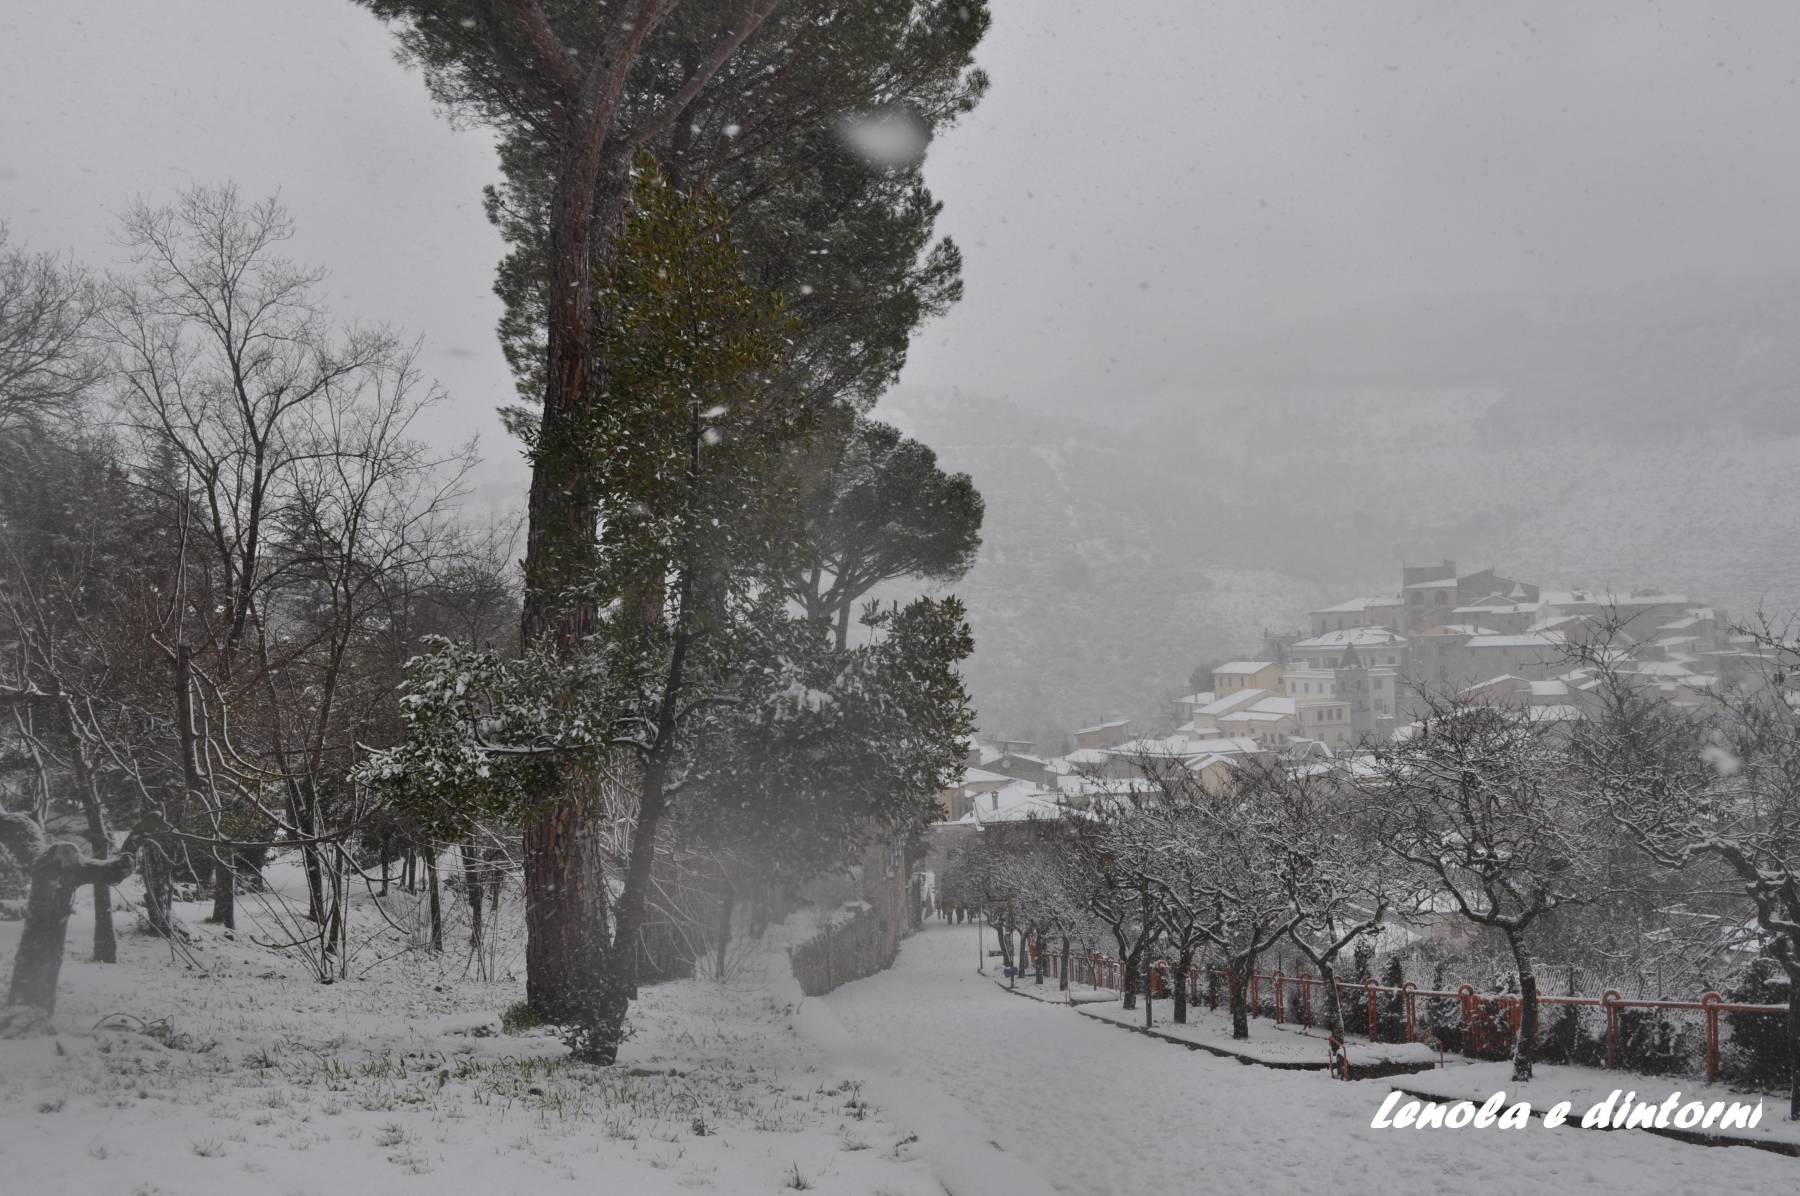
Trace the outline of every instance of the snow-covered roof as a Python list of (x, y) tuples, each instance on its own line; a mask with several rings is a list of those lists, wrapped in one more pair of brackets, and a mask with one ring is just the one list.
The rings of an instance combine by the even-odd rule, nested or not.
[(1285, 712), (1265, 711), (1254, 708), (1248, 710), (1240, 711), (1221, 716), (1219, 720), (1220, 724), (1250, 722), (1277, 722), (1284, 718), (1292, 718), (1292, 712)]
[(1024, 820), (1030, 818), (1058, 818), (1065, 812), (1060, 792), (1045, 791), (1032, 783), (1021, 780), (998, 790), (979, 795), (971, 802), (971, 810), (959, 821), (975, 824)]
[(1566, 645), (1566, 637), (1560, 632), (1541, 632), (1516, 635), (1484, 635), (1473, 638), (1467, 646), (1471, 648), (1553, 648), (1560, 649)]
[(1203, 691), (1177, 698), (1177, 703), (1184, 705), (1206, 705), (1216, 700), (1216, 693), (1212, 691)]
[(1216, 717), (1260, 700), (1268, 695), (1268, 691), (1258, 688), (1246, 688), (1231, 693), (1209, 704), (1198, 711), (1199, 715)]
[(1121, 727), (1129, 723), (1130, 719), (1116, 719), (1091, 726), (1077, 729), (1074, 734), (1079, 735)]
[(1452, 575), (1441, 578), (1428, 580), (1408, 584), (1405, 588), (1410, 589), (1441, 588), (1448, 586), (1455, 586), (1458, 580), (1456, 576)]
[(1635, 675), (1674, 678), (1685, 678), (1695, 675), (1688, 665), (1675, 661), (1630, 661), (1618, 667), (1620, 672)]
[(1226, 756), (1260, 752), (1263, 747), (1253, 738), (1245, 736), (1219, 737), (1204, 739), (1190, 739), (1186, 741), (1187, 753), (1193, 756), (1210, 755)]
[(1216, 674), (1239, 675), (1252, 675), (1272, 667), (1277, 662), (1265, 661), (1231, 661), (1218, 666), (1212, 671)]
[(1399, 605), (1399, 598), (1394, 595), (1382, 595), (1357, 598), (1332, 606), (1317, 609), (1312, 613), (1323, 614), (1346, 613), (1359, 613), (1374, 607)]
[(1374, 646), (1406, 643), (1405, 637), (1383, 626), (1367, 626), (1335, 630), (1297, 642), (1291, 646), (1298, 649)]
[(998, 782), (1007, 782), (1015, 779), (1005, 775), (978, 768), (965, 768), (962, 780), (964, 784), (984, 784)]

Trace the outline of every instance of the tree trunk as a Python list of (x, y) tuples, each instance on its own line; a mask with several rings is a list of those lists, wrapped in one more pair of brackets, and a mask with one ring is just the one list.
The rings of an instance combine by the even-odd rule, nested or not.
[(213, 910), (207, 921), (235, 930), (235, 855), (229, 851), (222, 852), (216, 847), (213, 865)]
[(554, 803), (526, 825), (523, 838), (525, 899), (527, 1000), (532, 1010), (546, 1022), (564, 1025), (578, 1020), (583, 1010), (592, 1006), (607, 953), (607, 910), (603, 849), (582, 805), (567, 800)]
[(1316, 966), (1324, 986), (1325, 998), (1324, 1014), (1328, 1030), (1342, 1041), (1346, 1033), (1341, 1003), (1333, 969), (1330, 961), (1319, 961)]
[(1247, 986), (1249, 970), (1254, 965), (1241, 957), (1229, 957), (1227, 961), (1227, 978), (1229, 1003), (1232, 1020), (1232, 1039), (1246, 1041), (1249, 1037), (1249, 1013), (1247, 1005)]
[(435, 849), (428, 845), (422, 853), (429, 891), (428, 900), (430, 924), (431, 950), (440, 953), (443, 949), (442, 924), (438, 867)]
[(25, 824), (6, 827), (8, 849), (21, 861), (31, 860), (31, 884), (24, 923), (9, 988), (8, 1005), (33, 1007), (47, 1017), (54, 1013), (57, 984), (64, 955), (67, 923), (74, 893), (85, 884), (115, 885), (131, 873), (131, 859), (125, 856), (101, 859), (85, 859), (75, 844), (62, 842), (49, 845), (33, 857), (28, 836), (38, 834), (34, 825), (19, 816), (6, 816), (6, 822)]
[(1789, 983), (1787, 1018), (1788, 1056), (1790, 1079), (1790, 1120), (1800, 1121), (1800, 959), (1783, 960)]
[(728, 879), (722, 878), (723, 884), (721, 895), (716, 937), (715, 979), (721, 982), (725, 980), (733, 913), (735, 905), (735, 892)]
[(379, 857), (381, 881), (380, 896), (385, 898), (389, 895), (390, 877), (390, 842), (388, 834), (384, 833), (379, 838)]
[(1176, 971), (1172, 979), (1173, 1020), (1175, 1024), (1186, 1024), (1188, 1004), (1188, 975), (1192, 965), (1193, 951), (1186, 951), (1179, 954)]
[(483, 885), (478, 864), (477, 853), (473, 846), (465, 843), (460, 846), (460, 852), (464, 867), (465, 895), (470, 907), (471, 921), (469, 944), (473, 952), (479, 954), (483, 945)]
[(1137, 1006), (1137, 993), (1139, 985), (1139, 967), (1141, 956), (1141, 950), (1127, 953), (1123, 956), (1122, 984), (1123, 992), (1123, 1009), (1128, 1010), (1135, 1010)]
[(1515, 1037), (1512, 1078), (1513, 1082), (1529, 1082), (1533, 1077), (1533, 1066), (1539, 1018), (1538, 987), (1530, 951), (1519, 931), (1507, 931), (1507, 938), (1516, 962), (1519, 976), (1521, 1011), (1520, 1026)]
[[(625, 1020), (636, 986), (637, 945), (642, 926), (654, 856), (655, 840), (666, 805), (665, 761), (653, 758), (644, 768), (638, 816), (625, 878), (615, 911), (614, 934), (599, 975), (599, 988), (592, 1015), (575, 1038), (573, 1052), (578, 1059), (611, 1066), (623, 1041)], [(673, 677), (680, 678), (680, 659), (670, 666)], [(673, 708), (665, 701), (664, 722), (672, 718)], [(659, 739), (667, 742), (667, 735), (659, 734)]]
[[(112, 853), (111, 836), (106, 823), (104, 808), (100, 800), (97, 779), (79, 736), (75, 732), (75, 716), (71, 708), (69, 714), (71, 759), (76, 773), (87, 826), (86, 831), (93, 857), (100, 860)], [(117, 945), (111, 900), (111, 885), (102, 880), (94, 882), (92, 895), (94, 914), (93, 961), (103, 963), (116, 963)]]
[(160, 936), (167, 937), (173, 933), (171, 868), (162, 841), (149, 837), (142, 848), (141, 865), (143, 871), (145, 914), (151, 931)]

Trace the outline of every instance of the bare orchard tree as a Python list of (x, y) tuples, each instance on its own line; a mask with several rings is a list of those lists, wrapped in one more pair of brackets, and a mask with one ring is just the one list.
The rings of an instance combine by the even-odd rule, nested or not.
[(1326, 1027), (1341, 1040), (1346, 1032), (1334, 966), (1343, 953), (1374, 935), (1387, 920), (1416, 910), (1424, 895), (1418, 871), (1383, 846), (1368, 810), (1350, 779), (1351, 760), (1295, 767), (1280, 763), (1241, 772), (1237, 790), (1244, 800), (1240, 812), (1255, 825), (1293, 918), (1287, 937), (1315, 969), (1324, 988)]
[(1096, 794), (1085, 819), (1071, 824), (1071, 875), (1074, 891), (1091, 916), (1106, 927), (1122, 965), (1123, 1007), (1135, 1010), (1147, 953), (1160, 932), (1156, 903), (1158, 891), (1149, 874), (1151, 848), (1138, 804), (1123, 794)]
[(8, 247), (8, 228), (0, 223), (0, 433), (24, 422), (64, 417), (74, 411), (98, 379), (101, 362), (91, 343), (100, 293), (86, 272), (75, 264), (46, 253), (31, 253), (20, 247)]
[(1361, 784), (1374, 810), (1378, 834), (1395, 856), (1423, 870), (1463, 918), (1504, 936), (1518, 971), (1522, 1021), (1514, 1043), (1514, 1082), (1530, 1081), (1539, 1022), (1538, 980), (1529, 938), (1532, 928), (1551, 911), (1592, 900), (1607, 888), (1603, 862), (1610, 828), (1570, 778), (1566, 737), (1551, 724), (1532, 718), (1531, 710), (1481, 702), (1458, 696), (1424, 695), (1426, 714), (1410, 733), (1375, 750), (1372, 770)]
[(1764, 624), (1753, 631), (1775, 663), (1768, 676), (1725, 699), (1706, 718), (1677, 708), (1598, 658), (1593, 662), (1600, 680), (1594, 714), (1575, 739), (1576, 757), (1584, 789), (1649, 858), (1664, 867), (1685, 872), (1717, 869), (1751, 909), (1763, 949), (1788, 976), (1789, 1117), (1800, 1121), (1800, 727), (1785, 683), (1800, 654), (1791, 634)]
[(1167, 917), (1182, 930), (1182, 948), (1190, 952), (1195, 938), (1211, 945), (1224, 963), (1235, 1039), (1249, 1038), (1249, 981), (1261, 954), (1288, 934), (1298, 917), (1289, 905), (1281, 879), (1279, 845), (1268, 833), (1261, 790), (1247, 780), (1255, 773), (1243, 773), (1221, 794), (1209, 793), (1200, 778), (1183, 767), (1163, 767), (1154, 774), (1161, 793), (1147, 808), (1145, 832), (1152, 849), (1147, 870), (1163, 905), (1177, 909)]

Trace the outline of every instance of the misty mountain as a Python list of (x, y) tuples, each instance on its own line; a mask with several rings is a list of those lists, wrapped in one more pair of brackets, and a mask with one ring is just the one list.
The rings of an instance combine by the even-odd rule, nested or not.
[(989, 397), (901, 391), (879, 413), (936, 447), (946, 467), (970, 471), (989, 503), (981, 562), (957, 589), (969, 602), (979, 645), (968, 671), (986, 730), (1040, 736), (1119, 714), (1155, 722), (1198, 662), (1254, 651), (1265, 626), (1299, 626), (1311, 605), (1392, 587), (1401, 562), (1453, 558), (1551, 584), (1675, 588), (1744, 616), (1760, 606), (1782, 611), (1800, 600), (1800, 554), (1792, 544), (1794, 479), (1800, 478), (1800, 275), (1742, 281), (1684, 280), (1605, 297), (1456, 297), (1360, 309), (1244, 339), (1196, 365), (1191, 389), (1148, 396), (1080, 397), (1106, 424)]

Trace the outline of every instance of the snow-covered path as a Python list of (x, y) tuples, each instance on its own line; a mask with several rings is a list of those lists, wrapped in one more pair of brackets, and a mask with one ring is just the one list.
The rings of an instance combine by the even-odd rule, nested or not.
[[(1524, 1130), (1370, 1130), (1369, 1120), (1390, 1088), (1380, 1080), (1340, 1085), (1315, 1074), (1253, 1068), (1114, 1029), (1060, 1007), (1009, 996), (974, 970), (978, 950), (973, 928), (936, 924), (906, 942), (893, 970), (840, 988), (825, 1000), (854, 1038), (898, 1055), (904, 1075), (938, 1086), (984, 1122), (998, 1145), (1031, 1160), (1037, 1171), (1069, 1193), (1232, 1192), (1251, 1188), (1280, 1193), (1593, 1191), (1626, 1192), (1791, 1190), (1800, 1177), (1800, 1161), (1745, 1148), (1707, 1149), (1631, 1132), (1604, 1133), (1532, 1127)], [(1639, 1080), (1639, 1091), (1667, 1094), (1665, 1081)], [(1781, 1115), (1772, 1102), (1764, 1116)]]

